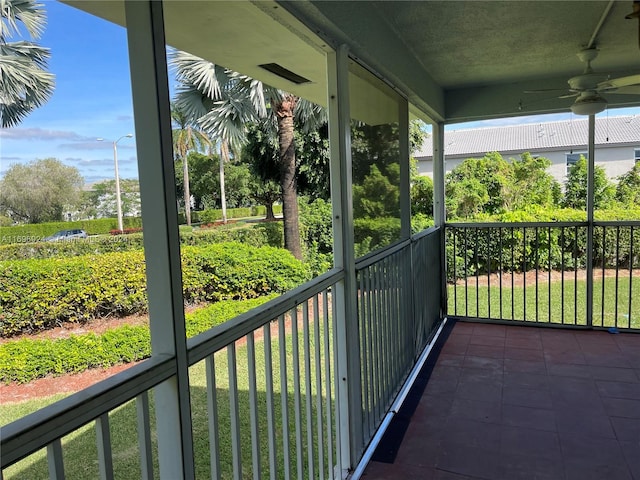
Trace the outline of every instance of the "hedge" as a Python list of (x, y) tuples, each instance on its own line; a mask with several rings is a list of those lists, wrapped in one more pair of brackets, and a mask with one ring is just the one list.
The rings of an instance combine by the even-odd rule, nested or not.
[[(77, 229), (83, 229), (90, 235), (108, 234), (113, 230), (117, 229), (117, 219), (113, 218), (104, 218), (100, 219), (66, 222), (54, 222), (35, 224), (29, 224), (6, 227), (0, 227), (0, 244), (23, 243), (28, 243), (42, 241), (42, 239), (60, 230)], [(125, 217), (122, 225), (126, 228), (138, 228), (142, 227), (142, 219), (138, 217)]]
[[(526, 238), (521, 227), (515, 230), (507, 229), (474, 229), (471, 224), (469, 229), (448, 230), (447, 249), (448, 280), (453, 280), (453, 238), (455, 234), (456, 254), (455, 276), (460, 279), (465, 275), (485, 274), (489, 272), (496, 272), (500, 267), (504, 271), (521, 271), (535, 269), (571, 270), (576, 268), (581, 269), (586, 268), (586, 228), (578, 228), (576, 236), (574, 229), (564, 229), (564, 235), (559, 227), (545, 228), (530, 228), (526, 229)], [(640, 261), (640, 232), (635, 228), (633, 250), (631, 246), (631, 227), (607, 228), (605, 237), (601, 227), (596, 227), (594, 231), (593, 266), (598, 267), (628, 267), (631, 262), (636, 266)], [(568, 209), (540, 210), (509, 212), (501, 215), (477, 217), (466, 222), (586, 222), (585, 211)], [(630, 218), (640, 219), (640, 209), (596, 211), (596, 221), (623, 221)]]
[[(33, 332), (53, 327), (66, 321), (80, 322), (111, 315), (120, 316), (147, 310), (145, 266), (143, 251), (122, 252), (72, 257), (0, 262), (0, 284), (4, 285), (0, 293), (0, 336), (5, 337), (26, 332)], [(285, 250), (269, 247), (256, 248), (232, 242), (201, 247), (184, 246), (182, 251), (183, 291), (186, 302), (218, 301), (224, 299), (247, 299), (274, 292), (283, 292), (291, 289), (307, 280), (310, 276), (307, 267)]]
[[(227, 219), (233, 219), (253, 217), (266, 215), (266, 208), (263, 204), (249, 207), (229, 208), (226, 210), (227, 215)], [(198, 210), (191, 211), (191, 219), (192, 223), (211, 223), (222, 220), (222, 209), (205, 209), (207, 210), (196, 211)], [(282, 214), (282, 205), (273, 205), (274, 214)], [(184, 224), (186, 221), (184, 213), (179, 213), (179, 223)]]
[[(68, 242), (53, 242), (19, 243), (4, 245), (0, 245), (0, 261), (7, 260), (20, 260), (40, 258), (65, 257), (94, 254), (139, 250), (143, 248), (143, 233), (134, 233), (126, 235), (90, 237), (86, 239), (78, 239)], [(182, 245), (199, 246), (208, 245), (213, 243), (238, 242), (255, 247), (270, 246), (281, 247), (283, 243), (282, 226), (280, 221), (251, 224), (238, 224), (218, 226), (213, 228), (188, 230), (181, 228), (180, 235)]]
[[(149, 357), (151, 353), (150, 333), (148, 326), (122, 326), (110, 330), (100, 335), (93, 333), (72, 336), (64, 339), (25, 339), (10, 341), (0, 345), (0, 382), (8, 383), (12, 382), (25, 383), (50, 375), (56, 376), (72, 373), (78, 373), (90, 368), (106, 368), (117, 364), (134, 362)], [(243, 301), (222, 301), (185, 315), (187, 337), (192, 337), (258, 306), (274, 297), (271, 295)]]

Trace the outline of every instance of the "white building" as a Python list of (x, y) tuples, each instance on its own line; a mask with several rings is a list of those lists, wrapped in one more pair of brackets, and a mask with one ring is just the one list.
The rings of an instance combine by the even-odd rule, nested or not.
[[(525, 151), (535, 156), (544, 156), (552, 162), (549, 172), (560, 182), (564, 182), (569, 166), (579, 159), (581, 154), (587, 157), (588, 118), (574, 118), (567, 121), (455, 130), (447, 130), (445, 137), (445, 168), (447, 173), (468, 158), (476, 158), (484, 156), (488, 152), (498, 151), (505, 159), (516, 158)], [(596, 118), (595, 153), (595, 163), (603, 167), (608, 177), (613, 180), (631, 169), (635, 162), (640, 161), (640, 116), (617, 116)], [(423, 148), (414, 155), (418, 162), (418, 170), (421, 175), (432, 176), (433, 168), (432, 137), (425, 140)]]

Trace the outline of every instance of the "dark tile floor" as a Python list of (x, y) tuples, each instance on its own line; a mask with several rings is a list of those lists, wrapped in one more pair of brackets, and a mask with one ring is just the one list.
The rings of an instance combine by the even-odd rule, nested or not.
[(506, 480), (640, 480), (640, 335), (530, 327), (478, 324), (457, 322), (443, 347), (393, 463), (370, 462), (363, 477), (367, 480), (382, 479), (426, 479), (449, 480), (475, 479)]

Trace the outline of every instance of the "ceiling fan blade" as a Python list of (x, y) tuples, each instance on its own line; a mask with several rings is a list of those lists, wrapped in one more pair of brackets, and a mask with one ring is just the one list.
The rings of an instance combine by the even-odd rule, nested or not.
[(611, 79), (601, 82), (597, 86), (597, 90), (601, 91), (605, 91), (609, 89), (613, 89), (635, 85), (640, 84), (640, 74), (635, 74), (637, 75), (633, 75)]
[(545, 89), (531, 90), (527, 90), (523, 91), (523, 93), (528, 94), (547, 93), (554, 92), (565, 92), (568, 90), (565, 88), (559, 88), (555, 89)]
[(570, 93), (568, 94), (562, 95), (556, 98), (564, 99), (562, 98), (571, 98), (576, 97), (580, 95), (580, 93)]
[(621, 87), (610, 91), (606, 91), (602, 93), (609, 94), (627, 94), (640, 95), (640, 84), (636, 84), (638, 85), (632, 85)]

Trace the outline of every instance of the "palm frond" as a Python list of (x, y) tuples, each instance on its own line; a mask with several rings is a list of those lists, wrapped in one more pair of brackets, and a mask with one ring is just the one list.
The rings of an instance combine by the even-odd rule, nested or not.
[(46, 24), (46, 14), (43, 8), (45, 6), (32, 0), (0, 0), (0, 9), (1, 13), (0, 28), (0, 37), (3, 42), (19, 32), (18, 21), (23, 24), (33, 39), (38, 39), (43, 32)]
[(294, 115), (298, 125), (300, 125), (303, 132), (308, 133), (317, 130), (322, 125), (328, 121), (328, 117), (327, 110), (323, 107), (319, 105), (302, 98), (300, 98), (295, 106)]

